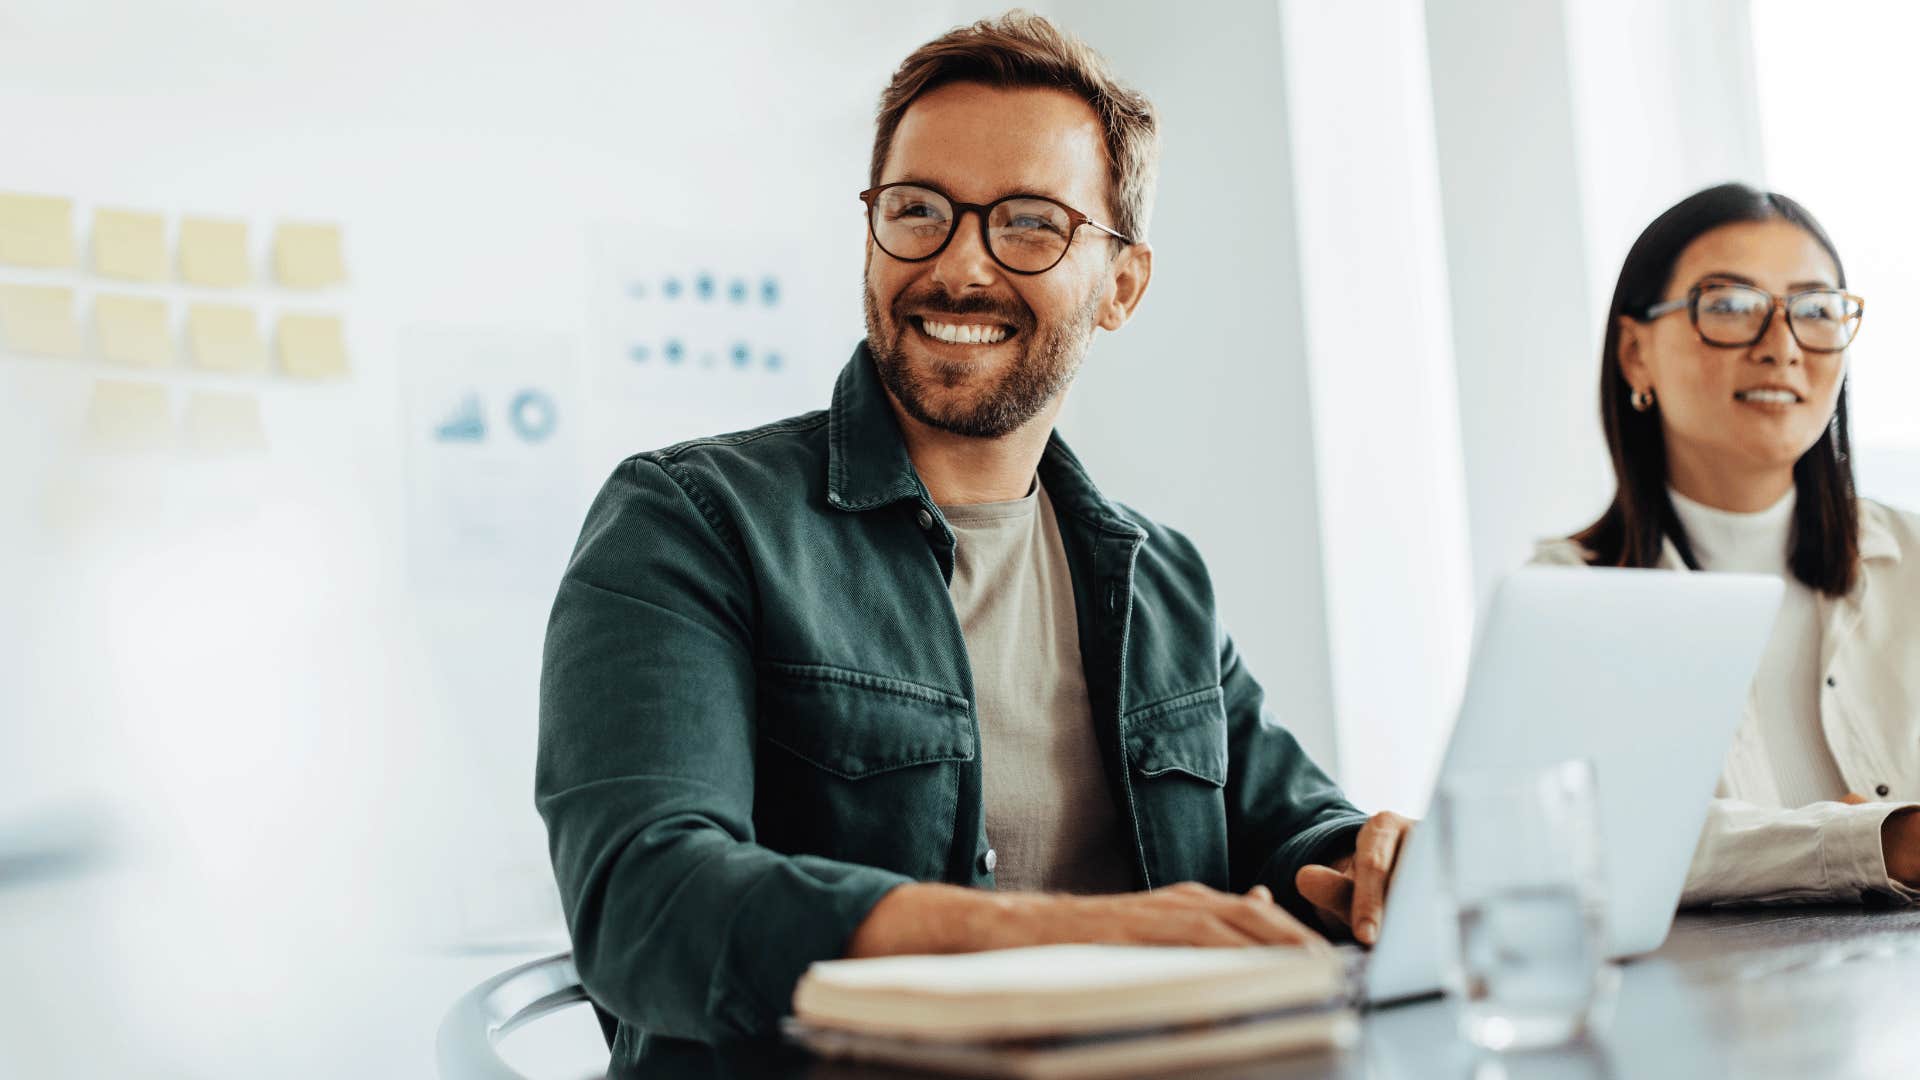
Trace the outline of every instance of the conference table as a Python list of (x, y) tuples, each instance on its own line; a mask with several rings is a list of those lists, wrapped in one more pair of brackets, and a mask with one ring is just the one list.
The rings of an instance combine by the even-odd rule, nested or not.
[[(1621, 965), (1605, 1032), (1581, 1045), (1550, 1051), (1498, 1054), (1477, 1051), (1456, 1035), (1454, 1006), (1445, 998), (1433, 998), (1367, 1011), (1356, 1044), (1342, 1050), (1178, 1074), (1196, 1080), (1383, 1080), (1449, 1078), (1468, 1080), (1635, 1080), (1660, 1077), (1821, 1078), (1844, 1080), (1912, 1075), (1920, 1069), (1920, 910), (1820, 907), (1736, 908), (1680, 913), (1665, 945), (1653, 954)], [(808, 1080), (906, 1080), (926, 1074), (816, 1061), (755, 1046), (719, 1051), (688, 1047), (659, 1054), (646, 1068), (616, 1075), (636, 1077), (804, 1078)]]

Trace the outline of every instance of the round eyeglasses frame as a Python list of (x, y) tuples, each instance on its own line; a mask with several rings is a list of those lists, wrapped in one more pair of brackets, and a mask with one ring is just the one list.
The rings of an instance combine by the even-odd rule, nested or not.
[[(1005, 196), (986, 204), (960, 202), (937, 187), (927, 183), (903, 181), (880, 185), (861, 192), (858, 196), (866, 206), (870, 235), (878, 247), (890, 257), (903, 262), (921, 262), (938, 257), (952, 241), (962, 219), (970, 212), (976, 213), (983, 247), (996, 264), (1010, 273), (1031, 276), (1048, 272), (1064, 260), (1081, 226), (1090, 226), (1127, 245), (1134, 243), (1131, 238), (1054, 199), (1044, 196), (1017, 193)], [(1018, 200), (1036, 200), (1048, 202), (1066, 212), (1070, 224), (1068, 238), (1055, 261), (1044, 268), (1025, 270), (1010, 266), (994, 251), (987, 223), (992, 210), (1000, 204)], [(947, 201), (953, 210), (947, 235), (938, 246), (925, 255), (911, 258), (895, 254), (880, 240), (874, 219), (880, 194), (896, 187), (916, 187), (935, 193)]]
[[(1785, 311), (1789, 332), (1804, 351), (1827, 354), (1843, 352), (1856, 337), (1864, 315), (1864, 299), (1843, 290), (1823, 288), (1800, 290), (1786, 295), (1772, 294), (1758, 287), (1738, 282), (1708, 281), (1695, 284), (1685, 296), (1653, 305), (1645, 310), (1639, 321), (1648, 322), (1685, 308), (1698, 338), (1710, 346), (1725, 348), (1746, 348), (1756, 344), (1765, 337), (1776, 312)], [(1770, 297), (1772, 302), (1755, 335), (1749, 340), (1742, 342), (1723, 342), (1710, 339), (1700, 330), (1698, 308), (1700, 298), (1705, 291), (1714, 288), (1741, 288)], [(1810, 345), (1801, 338), (1789, 306), (1798, 297), (1816, 293), (1834, 293), (1851, 302), (1855, 307), (1851, 320), (1851, 329), (1844, 344), (1832, 348)]]

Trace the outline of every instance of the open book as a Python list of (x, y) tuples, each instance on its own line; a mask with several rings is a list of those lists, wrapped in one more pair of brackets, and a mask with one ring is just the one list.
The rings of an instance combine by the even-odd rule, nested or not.
[(1287, 947), (1227, 949), (1064, 945), (942, 956), (912, 956), (815, 963), (796, 988), (789, 1035), (818, 1054), (981, 1076), (1083, 1078), (1153, 1073), (1343, 1044), (1354, 1030), (1344, 960), (1329, 949)]

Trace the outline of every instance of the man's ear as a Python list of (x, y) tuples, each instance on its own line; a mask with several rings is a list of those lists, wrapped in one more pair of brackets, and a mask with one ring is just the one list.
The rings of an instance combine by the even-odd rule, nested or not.
[(1112, 271), (1114, 275), (1110, 295), (1099, 311), (1098, 326), (1110, 331), (1118, 330), (1130, 319), (1145, 293), (1152, 274), (1153, 254), (1151, 246), (1143, 241), (1125, 247), (1118, 256)]
[(1618, 329), (1617, 356), (1622, 377), (1635, 391), (1651, 388), (1651, 374), (1643, 354), (1643, 335), (1646, 328), (1635, 320), (1626, 316), (1618, 316)]

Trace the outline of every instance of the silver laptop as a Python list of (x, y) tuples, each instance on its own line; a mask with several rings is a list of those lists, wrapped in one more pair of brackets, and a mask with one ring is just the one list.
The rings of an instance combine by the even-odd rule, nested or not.
[[(1784, 583), (1771, 576), (1620, 569), (1528, 568), (1509, 575), (1499, 586), (1483, 624), (1462, 706), (1438, 776), (1538, 767), (1574, 758), (1590, 759), (1596, 771), (1607, 898), (1608, 954), (1616, 959), (1650, 952), (1665, 940), (1726, 752), (1742, 719), (1750, 685), (1775, 619)], [(1453, 939), (1439, 895), (1439, 830), (1416, 827), (1403, 851), (1385, 910), (1379, 943), (1365, 962), (1365, 996), (1375, 1004), (1439, 991)]]

